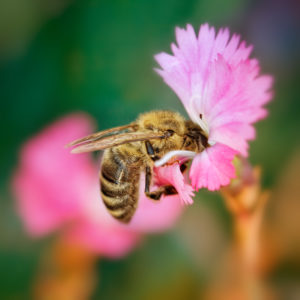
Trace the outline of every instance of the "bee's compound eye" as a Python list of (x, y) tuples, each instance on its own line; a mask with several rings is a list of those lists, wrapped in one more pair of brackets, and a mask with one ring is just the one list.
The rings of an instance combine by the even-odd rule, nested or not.
[(154, 127), (152, 126), (154, 125), (148, 124), (144, 127), (148, 130), (149, 130), (153, 131)]
[(169, 129), (170, 130), (167, 130), (166, 134), (168, 137), (172, 136), (175, 132), (173, 130)]

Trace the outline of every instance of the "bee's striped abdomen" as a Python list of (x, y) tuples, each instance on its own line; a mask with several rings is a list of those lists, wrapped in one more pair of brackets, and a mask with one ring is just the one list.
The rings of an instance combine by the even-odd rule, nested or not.
[(102, 164), (100, 176), (101, 194), (104, 204), (112, 216), (125, 223), (129, 222), (136, 210), (138, 198), (139, 178), (140, 173), (139, 168), (133, 167), (126, 161), (126, 158), (121, 155), (112, 148), (105, 151)]

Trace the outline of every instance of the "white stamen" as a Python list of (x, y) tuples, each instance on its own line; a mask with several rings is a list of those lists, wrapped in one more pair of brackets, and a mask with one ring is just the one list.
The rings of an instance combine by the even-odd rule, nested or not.
[(168, 162), (172, 157), (176, 156), (188, 158), (193, 158), (196, 156), (196, 152), (191, 151), (177, 150), (173, 150), (175, 151), (171, 151), (166, 154), (160, 159), (155, 162), (154, 165), (157, 167), (161, 166)]

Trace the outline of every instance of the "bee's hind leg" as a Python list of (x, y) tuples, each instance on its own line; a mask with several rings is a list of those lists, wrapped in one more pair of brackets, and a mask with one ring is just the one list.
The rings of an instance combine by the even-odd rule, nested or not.
[(172, 186), (171, 185), (163, 186), (159, 187), (157, 190), (150, 192), (150, 188), (152, 175), (151, 168), (147, 166), (146, 168), (145, 185), (145, 193), (148, 198), (150, 198), (154, 200), (159, 200), (163, 194), (166, 195), (173, 195), (177, 194), (177, 193), (176, 189)]

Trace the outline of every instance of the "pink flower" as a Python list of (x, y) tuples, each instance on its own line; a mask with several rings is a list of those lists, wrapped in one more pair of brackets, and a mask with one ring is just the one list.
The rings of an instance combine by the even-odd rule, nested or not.
[(266, 116), (268, 112), (262, 107), (272, 98), (272, 93), (269, 91), (272, 85), (272, 76), (259, 75), (260, 69), (258, 61), (249, 57), (253, 46), (246, 46), (244, 41), (240, 43), (240, 37), (235, 34), (231, 37), (228, 28), (222, 29), (216, 34), (215, 29), (207, 24), (200, 26), (198, 37), (190, 24), (186, 29), (176, 28), (176, 37), (178, 46), (171, 44), (173, 55), (161, 53), (154, 57), (162, 68), (157, 70), (164, 80), (175, 92), (182, 102), (192, 121), (198, 124), (207, 134), (210, 147), (195, 157), (192, 163), (190, 174), (192, 186), (197, 189), (206, 187), (210, 190), (219, 189), (221, 185), (227, 185), (235, 175), (235, 171), (231, 161), (236, 153), (247, 156), (248, 140), (255, 139), (255, 130), (252, 124)]
[(108, 257), (119, 257), (128, 253), (140, 240), (142, 233), (166, 230), (173, 224), (183, 209), (178, 196), (165, 197), (160, 201), (152, 201), (145, 197), (141, 184), (141, 196), (139, 200), (139, 206), (133, 219), (129, 226), (123, 225), (111, 217), (101, 200), (98, 181), (99, 165), (94, 162), (90, 154), (73, 155), (63, 146), (72, 140), (92, 132), (92, 123), (89, 117), (83, 114), (72, 114), (54, 123), (31, 139), (22, 147), (20, 155), (20, 162), (12, 181), (13, 191), (16, 197), (17, 209), (29, 234), (36, 237), (43, 236), (57, 230), (61, 230), (64, 239), (86, 247), (92, 251)]
[(181, 200), (182, 204), (190, 204), (194, 203), (192, 197), (194, 196), (193, 187), (188, 184), (187, 184), (185, 179), (180, 169), (180, 163), (176, 162), (171, 165), (168, 165), (163, 167), (155, 168), (156, 178), (160, 185), (170, 185), (174, 186)]

